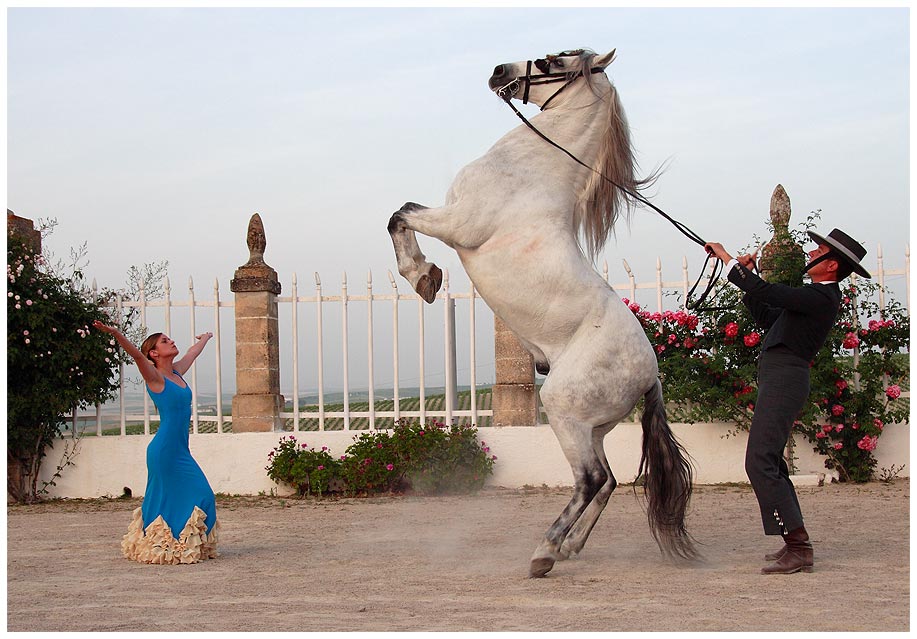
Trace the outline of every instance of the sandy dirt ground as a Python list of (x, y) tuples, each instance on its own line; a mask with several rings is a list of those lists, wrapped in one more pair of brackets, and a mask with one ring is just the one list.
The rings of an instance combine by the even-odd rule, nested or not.
[(544, 532), (568, 500), (568, 489), (488, 490), (471, 497), (392, 497), (311, 501), (258, 497), (227, 497), (217, 501), (222, 530), (220, 558), (190, 566), (145, 566), (121, 558), (119, 544), (136, 501), (66, 501), (8, 508), (8, 631), (909, 631), (909, 481), (801, 488), (799, 494), (815, 549), (816, 571), (788, 576), (761, 576), (762, 555), (779, 547), (779, 538), (762, 536), (754, 494), (747, 487), (698, 487), (688, 525), (702, 547), (706, 562), (685, 568), (664, 561), (649, 533), (642, 508), (629, 486), (618, 488), (580, 557), (557, 564), (545, 579), (527, 579), (528, 559)]

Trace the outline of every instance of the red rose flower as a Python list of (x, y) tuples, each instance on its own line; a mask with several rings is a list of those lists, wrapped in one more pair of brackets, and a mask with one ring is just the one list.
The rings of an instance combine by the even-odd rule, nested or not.
[(753, 347), (757, 345), (760, 341), (760, 335), (756, 332), (752, 332), (744, 336), (744, 342), (747, 347)]

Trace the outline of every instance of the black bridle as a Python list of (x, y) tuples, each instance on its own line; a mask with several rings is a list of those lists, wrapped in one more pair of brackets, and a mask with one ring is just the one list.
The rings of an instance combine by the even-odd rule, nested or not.
[[(575, 51), (567, 51), (554, 55), (549, 55), (541, 59), (527, 61), (526, 74), (521, 77), (524, 81), (523, 104), (527, 104), (531, 86), (536, 86), (561, 82), (565, 83), (548, 98), (540, 108), (544, 111), (550, 102), (566, 88), (584, 74), (582, 68), (574, 72), (563, 71), (551, 72), (551, 67), (563, 68), (563, 63), (559, 58), (568, 57), (578, 57), (583, 53), (582, 49)], [(508, 102), (518, 91), (520, 84), (518, 77), (511, 82), (497, 90), (497, 94)], [(591, 67), (590, 74), (601, 73), (605, 70), (601, 67)], [(541, 73), (533, 76), (532, 69), (533, 64)]]
[[(595, 173), (633, 199), (652, 209), (674, 225), (677, 230), (694, 242), (703, 247), (707, 243), (699, 235), (682, 223), (676, 220), (638, 193), (623, 186), (609, 178), (600, 171), (584, 163), (569, 151), (553, 141), (536, 128), (511, 102), (520, 87), (520, 80), (524, 81), (523, 105), (528, 102), (530, 86), (561, 82), (565, 83), (541, 105), (542, 112), (552, 100), (567, 87), (584, 75), (582, 69), (575, 72), (550, 72), (551, 65), (561, 67), (562, 63), (556, 58), (574, 56), (579, 57), (582, 51), (569, 51), (533, 61), (527, 61), (525, 76), (519, 77), (495, 91), (525, 124), (540, 137), (582, 166)], [(721, 275), (723, 264), (708, 251), (707, 256), (698, 278), (686, 296), (685, 303), (688, 309), (697, 310), (708, 296)], [(688, 301), (698, 286), (711, 259), (715, 259), (713, 271), (705, 289), (698, 300), (694, 302)], [(604, 68), (594, 66), (589, 70), (592, 74), (604, 72)], [(542, 73), (538, 75), (530, 74), (533, 64)]]

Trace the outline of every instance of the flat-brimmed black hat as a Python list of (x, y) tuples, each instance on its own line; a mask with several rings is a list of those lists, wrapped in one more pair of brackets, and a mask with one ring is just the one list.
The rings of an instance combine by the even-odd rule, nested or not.
[(860, 262), (867, 252), (865, 248), (855, 240), (845, 233), (835, 227), (825, 238), (812, 231), (808, 231), (808, 234), (816, 243), (828, 246), (833, 254), (847, 263), (851, 266), (854, 272), (863, 277), (867, 278), (871, 278), (870, 273), (861, 266)]

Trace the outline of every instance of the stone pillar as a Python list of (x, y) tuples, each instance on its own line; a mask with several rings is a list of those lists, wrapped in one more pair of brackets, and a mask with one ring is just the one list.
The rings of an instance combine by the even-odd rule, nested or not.
[(251, 254), (249, 261), (237, 269), (229, 287), (235, 295), (236, 379), (237, 392), (232, 401), (233, 432), (274, 431), (282, 430), (281, 412), (284, 402), (280, 392), (279, 365), (279, 340), (277, 296), (282, 291), (276, 271), (264, 262), (263, 255), (266, 245), (266, 237), (260, 216), (256, 213), (250, 219), (246, 241)]
[(492, 393), (493, 421), (494, 426), (535, 426), (537, 422), (537, 399), (534, 375), (534, 361), (532, 355), (524, 348), (515, 335), (500, 319), (495, 316), (495, 382)]
[(8, 234), (14, 234), (20, 237), (27, 245), (31, 246), (35, 253), (41, 253), (41, 232), (35, 229), (33, 221), (29, 219), (20, 217), (8, 209)]

